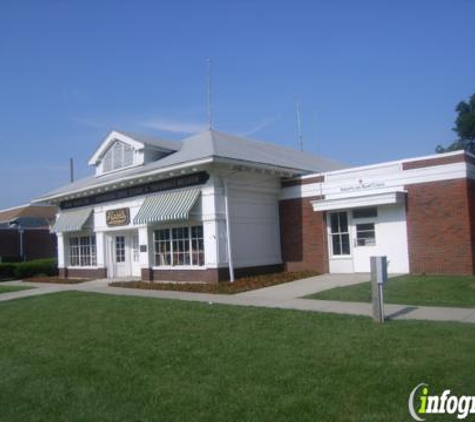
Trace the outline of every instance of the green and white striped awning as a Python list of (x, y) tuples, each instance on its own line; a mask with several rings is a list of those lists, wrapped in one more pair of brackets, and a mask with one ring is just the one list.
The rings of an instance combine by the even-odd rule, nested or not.
[(146, 198), (139, 211), (134, 219), (134, 224), (146, 224), (158, 222), (164, 222), (182, 220), (188, 220), (190, 211), (196, 202), (201, 192), (200, 189), (190, 189), (163, 193), (155, 196), (150, 196)]
[(80, 230), (84, 229), (93, 211), (93, 208), (87, 208), (83, 209), (69, 211), (65, 211), (61, 212), (57, 218), (55, 223), (51, 231), (56, 233), (82, 231)]

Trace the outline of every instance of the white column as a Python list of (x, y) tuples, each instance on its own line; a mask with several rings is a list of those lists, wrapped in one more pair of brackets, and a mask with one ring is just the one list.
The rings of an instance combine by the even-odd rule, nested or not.
[(138, 229), (139, 241), (139, 248), (144, 245), (147, 247), (145, 252), (140, 251), (140, 264), (141, 268), (150, 268), (153, 266), (153, 262), (152, 258), (153, 254), (153, 234), (151, 231), (149, 232), (148, 227), (141, 227)]
[(64, 268), (66, 267), (65, 256), (66, 253), (65, 248), (65, 241), (64, 237), (62, 233), (57, 233), (57, 252), (58, 264), (58, 268)]
[(103, 268), (107, 267), (106, 252), (105, 236), (104, 232), (96, 232), (95, 234), (96, 236), (97, 266), (101, 268)]

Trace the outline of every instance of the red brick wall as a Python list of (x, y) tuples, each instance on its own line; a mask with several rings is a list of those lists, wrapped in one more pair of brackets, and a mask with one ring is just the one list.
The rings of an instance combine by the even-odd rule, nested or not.
[(59, 276), (63, 278), (75, 278), (98, 279), (102, 279), (107, 277), (107, 268), (90, 268), (92, 269), (84, 268), (76, 268), (70, 267), (72, 268), (59, 268)]
[[(406, 186), (408, 192), (407, 207), (407, 225), (410, 269), (410, 273), (459, 274), (474, 274), (473, 242), (475, 235), (470, 214), (474, 215), (474, 209), (470, 210), (469, 203), (468, 187), (469, 183), (467, 179), (451, 180), (417, 184)], [(472, 192), (472, 202), (475, 197)]]
[(48, 258), (57, 258), (57, 239), (56, 234), (52, 234), (47, 230), (26, 230), (24, 233), (24, 247), (25, 259), (29, 261), (30, 260)]
[[(45, 258), (57, 258), (57, 246), (56, 235), (50, 234), (49, 230), (26, 229), (23, 234), (23, 243), (25, 259), (26, 261)], [(19, 258), (20, 252), (20, 236), (17, 229), (6, 229), (4, 230), (0, 230), (0, 256), (13, 258), (14, 257)]]
[[(142, 280), (149, 281), (181, 281), (185, 282), (190, 281), (197, 281), (209, 283), (216, 283), (229, 280), (229, 271), (227, 267), (222, 267), (224, 268), (200, 270), (163, 270), (146, 268), (141, 270)], [(279, 264), (273, 265), (239, 268), (235, 268), (234, 271), (235, 279), (262, 274), (280, 272), (283, 270), (282, 265)]]
[(310, 201), (320, 198), (315, 197), (311, 198), (301, 198), (284, 200), (280, 202), (281, 249), (283, 262), (287, 271), (296, 271), (313, 270), (322, 273), (328, 272), (328, 256), (325, 213), (314, 211)]
[(470, 233), (471, 237), (472, 253), (472, 264), (475, 273), (475, 180), (467, 179), (468, 198), (469, 204), (469, 214), (471, 225), (471, 229)]

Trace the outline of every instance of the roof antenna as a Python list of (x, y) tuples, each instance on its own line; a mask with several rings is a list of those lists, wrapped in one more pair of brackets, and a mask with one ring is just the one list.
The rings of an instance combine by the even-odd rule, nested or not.
[(300, 146), (300, 150), (303, 151), (303, 144), (302, 125), (301, 118), (300, 105), (299, 100), (297, 95), (295, 95), (296, 118), (297, 119), (298, 139)]
[(207, 111), (208, 129), (212, 131), (213, 125), (213, 120), (212, 97), (212, 74), (211, 59), (207, 57), (206, 61), (207, 65)]
[(69, 162), (70, 166), (69, 166), (70, 168), (70, 182), (73, 183), (74, 181), (74, 162), (72, 156), (70, 159), (70, 164)]

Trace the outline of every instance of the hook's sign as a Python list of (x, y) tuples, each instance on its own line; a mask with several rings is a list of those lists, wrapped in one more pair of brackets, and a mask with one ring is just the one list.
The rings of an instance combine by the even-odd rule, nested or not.
[(130, 222), (130, 208), (121, 208), (119, 209), (115, 209), (106, 211), (106, 222), (107, 226), (111, 227), (128, 225)]

